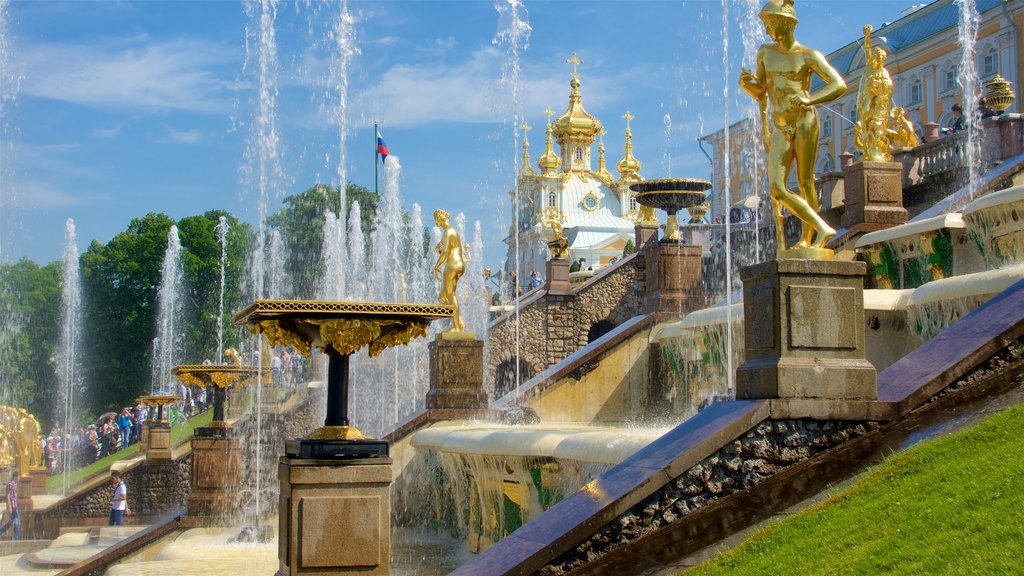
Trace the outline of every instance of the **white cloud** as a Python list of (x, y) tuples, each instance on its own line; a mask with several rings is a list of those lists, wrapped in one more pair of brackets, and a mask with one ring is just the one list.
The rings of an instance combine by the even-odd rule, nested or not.
[(168, 129), (168, 135), (172, 141), (184, 144), (194, 144), (199, 142), (202, 138), (202, 133), (197, 130), (181, 130), (171, 128), (173, 129)]
[(237, 50), (209, 41), (184, 39), (165, 42), (151, 42), (145, 35), (116, 41), (82, 44), (47, 43), (24, 46), (20, 55), (26, 72), (21, 88), (21, 94), (97, 107), (134, 107), (156, 109), (170, 109), (210, 112), (220, 111), (229, 106), (230, 99), (221, 94), (230, 89), (230, 85), (219, 77), (224, 75), (217, 68), (226, 64), (234, 68), (237, 64)]
[[(377, 83), (354, 96), (351, 111), (354, 117), (379, 118), (389, 126), (411, 126), (434, 122), (502, 122), (509, 118), (512, 104), (511, 87), (500, 80), (504, 59), (502, 53), (493, 47), (486, 47), (471, 55), (468, 60), (450, 65), (437, 63), (414, 65), (396, 65), (384, 72)], [(569, 75), (562, 66), (533, 75), (541, 79), (521, 78), (518, 90), (522, 109), (528, 118), (543, 118), (542, 111), (550, 105), (559, 115), (568, 103)], [(584, 78), (584, 102), (587, 107), (597, 107), (620, 98), (621, 90), (614, 79), (595, 77)]]
[(45, 210), (78, 206), (87, 204), (90, 200), (60, 190), (47, 183), (31, 180), (13, 181), (9, 183), (9, 193), (5, 195), (5, 204), (9, 203), (12, 208), (24, 210)]
[(107, 127), (97, 127), (92, 130), (93, 135), (103, 138), (110, 138), (118, 136), (122, 133), (123, 126), (122, 122), (115, 125)]

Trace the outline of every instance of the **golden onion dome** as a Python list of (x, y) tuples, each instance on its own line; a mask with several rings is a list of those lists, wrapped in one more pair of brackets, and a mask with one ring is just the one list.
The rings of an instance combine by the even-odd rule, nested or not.
[(591, 143), (597, 135), (603, 128), (599, 120), (587, 112), (583, 106), (579, 89), (581, 84), (577, 75), (574, 71), (570, 83), (571, 89), (569, 105), (566, 111), (555, 121), (553, 132), (556, 139), (561, 143), (571, 139), (581, 139)]
[(628, 183), (633, 182), (637, 182), (642, 179), (638, 174), (641, 168), (641, 162), (634, 157), (631, 139), (631, 130), (628, 122), (635, 117), (627, 111), (623, 117), (627, 122), (625, 133), (625, 148), (623, 158), (617, 163), (616, 168), (620, 175), (620, 182)]
[(549, 106), (545, 111), (548, 118), (546, 133), (546, 148), (545, 153), (538, 159), (538, 164), (544, 176), (554, 176), (561, 164), (561, 159), (554, 153), (553, 144), (553, 127), (550, 119), (553, 114)]

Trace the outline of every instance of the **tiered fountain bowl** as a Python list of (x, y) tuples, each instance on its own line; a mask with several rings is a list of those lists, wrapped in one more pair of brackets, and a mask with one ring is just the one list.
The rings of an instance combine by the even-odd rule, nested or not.
[(201, 364), (199, 365), (180, 365), (173, 368), (171, 373), (186, 384), (200, 386), (212, 393), (213, 401), (213, 419), (210, 426), (198, 428), (194, 433), (198, 436), (224, 436), (231, 427), (225, 420), (224, 406), (226, 389), (232, 386), (242, 387), (255, 381), (259, 375), (259, 367), (255, 366), (221, 365)]
[(136, 401), (146, 406), (150, 409), (149, 414), (149, 422), (151, 426), (168, 426), (168, 417), (165, 411), (164, 407), (180, 401), (180, 397), (176, 395), (149, 395), (145, 396), (140, 396)]
[(632, 184), (629, 188), (634, 192), (638, 203), (642, 205), (664, 210), (668, 213), (664, 241), (681, 242), (681, 237), (676, 214), (681, 209), (687, 209), (704, 204), (707, 200), (707, 190), (711, 188), (712, 184), (706, 180), (687, 178), (665, 178), (667, 179), (648, 180)]
[(308, 357), (313, 346), (328, 354), (327, 416), (324, 425), (308, 437), (286, 441), (286, 455), (299, 458), (334, 459), (388, 456), (388, 442), (367, 437), (350, 424), (348, 416), (348, 372), (349, 356), (368, 345), (370, 356), (376, 356), (389, 347), (407, 344), (415, 338), (427, 335), (430, 321), (454, 316), (454, 309), (452, 305), (291, 300), (258, 300), (235, 315), (235, 324), (248, 326), (251, 332), (264, 335), (271, 346), (288, 345)]

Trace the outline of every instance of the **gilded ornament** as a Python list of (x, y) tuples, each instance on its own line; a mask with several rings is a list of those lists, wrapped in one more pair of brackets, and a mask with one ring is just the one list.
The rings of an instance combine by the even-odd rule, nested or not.
[[(442, 239), (435, 247), (439, 255), (434, 268), (435, 279), (440, 278), (442, 282), (438, 300), (442, 303), (453, 306), (453, 326), (450, 331), (462, 332), (465, 327), (461, 319), (459, 306), (456, 292), (458, 282), (464, 272), (465, 267), (462, 242), (456, 229), (450, 225), (450, 215), (444, 210), (435, 210), (434, 215), (435, 222), (442, 230)], [(441, 265), (444, 265), (443, 278), (441, 272)]]
[(1003, 112), (1011, 106), (1015, 99), (1015, 95), (1011, 88), (1011, 83), (997, 74), (992, 80), (985, 84), (987, 91), (985, 98), (985, 104), (989, 107), (999, 112)]
[(541, 225), (545, 228), (550, 228), (549, 240), (547, 244), (553, 260), (564, 260), (569, 258), (569, 244), (563, 233), (562, 219), (564, 221), (564, 214), (555, 207), (550, 207), (545, 212), (541, 221)]
[[(840, 74), (831, 66), (820, 52), (801, 45), (795, 40), (794, 31), (798, 22), (792, 0), (770, 0), (759, 13), (767, 34), (775, 42), (763, 44), (758, 51), (756, 73), (744, 68), (741, 73), (739, 83), (742, 89), (759, 103), (764, 130), (763, 139), (767, 155), (766, 163), (779, 258), (833, 259), (835, 254), (825, 246), (837, 233), (818, 214), (818, 202), (813, 173), (818, 141), (819, 125), (818, 116), (814, 106), (837, 99), (846, 92), (846, 85)], [(792, 250), (787, 251), (783, 230), (783, 206), (803, 223), (801, 237)], [(795, 165), (799, 193), (789, 190), (787, 185), (788, 175)], [(811, 95), (809, 89), (814, 74), (823, 79), (823, 87)]]
[(906, 116), (904, 108), (900, 107), (894, 107), (891, 111), (892, 121), (889, 140), (892, 149), (907, 148), (912, 148), (918, 146), (920, 142), (911, 122)]
[(880, 47), (871, 48), (871, 26), (866, 24), (863, 28), (865, 38), (864, 45), (866, 66), (858, 88), (857, 110), (859, 118), (853, 130), (855, 147), (862, 152), (862, 161), (881, 162), (891, 161), (889, 120), (893, 86), (891, 78), (884, 66), (888, 53)]

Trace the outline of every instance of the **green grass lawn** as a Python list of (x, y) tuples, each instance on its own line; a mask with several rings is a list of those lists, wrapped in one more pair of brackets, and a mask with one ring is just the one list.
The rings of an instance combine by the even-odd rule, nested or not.
[[(73, 486), (87, 479), (96, 474), (107, 470), (116, 461), (132, 457), (138, 454), (139, 444), (134, 444), (125, 449), (117, 452), (79, 469), (69, 472), (69, 485)], [(213, 410), (207, 410), (206, 412), (185, 422), (183, 425), (172, 428), (171, 433), (171, 442), (173, 446), (177, 446), (189, 440), (197, 427), (209, 425), (212, 420)], [(47, 493), (53, 494), (61, 492), (64, 484), (63, 475), (58, 474), (47, 477), (46, 484)]]
[(933, 439), (892, 456), (868, 473), (862, 480), (821, 503), (764, 528), (740, 546), (686, 573), (692, 575), (874, 575), (878, 574), (933, 575), (1024, 575), (1024, 405), (997, 413), (975, 427), (950, 436)]

